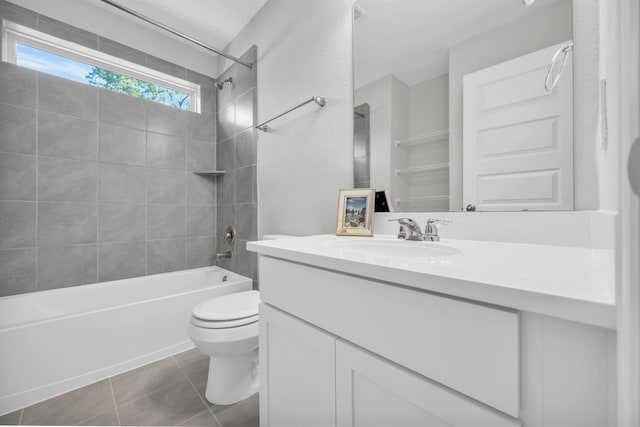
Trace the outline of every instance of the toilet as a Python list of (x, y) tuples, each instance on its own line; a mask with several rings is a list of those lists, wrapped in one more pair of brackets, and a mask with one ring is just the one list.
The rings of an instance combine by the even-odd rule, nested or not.
[[(188, 328), (188, 335), (199, 350), (210, 357), (210, 362), (205, 397), (211, 403), (223, 405), (233, 404), (246, 398), (257, 392), (259, 387), (258, 370), (258, 346), (259, 326), (258, 319), (259, 291), (245, 291), (226, 295), (201, 302), (193, 308)], [(262, 239), (267, 240), (296, 237), (289, 235), (265, 235)]]
[(259, 384), (258, 375), (258, 342), (259, 330), (258, 317), (259, 291), (245, 291), (226, 295), (201, 302), (194, 307), (188, 328), (189, 336), (199, 350), (210, 357), (208, 377), (205, 395), (206, 399), (214, 404), (227, 405), (243, 400), (258, 391)]

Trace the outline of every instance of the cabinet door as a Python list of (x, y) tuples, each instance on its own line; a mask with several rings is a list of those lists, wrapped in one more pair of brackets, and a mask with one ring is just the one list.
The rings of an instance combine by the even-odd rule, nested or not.
[(260, 311), (260, 423), (262, 427), (316, 427), (335, 426), (335, 337), (302, 321), (265, 304), (260, 304)]
[(514, 427), (521, 425), (518, 421), (480, 404), (474, 402), (421, 376), (396, 365), (371, 353), (339, 340), (336, 346), (336, 381), (337, 427), (386, 427), (390, 426), (415, 427)]

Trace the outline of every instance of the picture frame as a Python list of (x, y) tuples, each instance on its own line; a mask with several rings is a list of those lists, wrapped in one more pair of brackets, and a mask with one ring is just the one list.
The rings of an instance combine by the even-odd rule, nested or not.
[(340, 189), (339, 194), (336, 235), (341, 236), (362, 236), (373, 237), (374, 202), (375, 198), (375, 189), (369, 188), (360, 188), (356, 189)]

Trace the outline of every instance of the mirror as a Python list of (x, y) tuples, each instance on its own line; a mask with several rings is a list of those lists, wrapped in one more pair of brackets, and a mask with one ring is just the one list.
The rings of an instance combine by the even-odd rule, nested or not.
[[(596, 160), (594, 144), (598, 141), (599, 39), (599, 0), (538, 0), (528, 7), (520, 0), (458, 0), (436, 1), (412, 0), (357, 0), (354, 9), (354, 185), (389, 190), (394, 211), (450, 211), (473, 210), (478, 199), (478, 210), (556, 210), (593, 209), (598, 183), (593, 171)], [(540, 111), (556, 108), (538, 103), (540, 99), (564, 98), (559, 114), (567, 121), (559, 125), (554, 116), (531, 118), (521, 111), (529, 100)], [(550, 93), (545, 90), (544, 81), (555, 51), (572, 41), (575, 49), (566, 51), (566, 68), (559, 74), (562, 54), (551, 76), (560, 78), (558, 86)], [(503, 165), (527, 164), (522, 170), (501, 172), (497, 162), (501, 159)], [(542, 57), (542, 65), (528, 62), (535, 53), (547, 49)], [(513, 71), (515, 62), (529, 68)], [(521, 114), (517, 119), (504, 117)], [(511, 74), (501, 75), (506, 68)]]

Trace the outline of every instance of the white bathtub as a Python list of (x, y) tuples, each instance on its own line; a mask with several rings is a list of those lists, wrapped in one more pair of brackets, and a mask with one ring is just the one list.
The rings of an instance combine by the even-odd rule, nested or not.
[(252, 289), (252, 280), (217, 267), (206, 267), (197, 269), (5, 297), (0, 298), (0, 415), (188, 349), (193, 346), (187, 335), (187, 324), (193, 306), (203, 300), (217, 296)]

